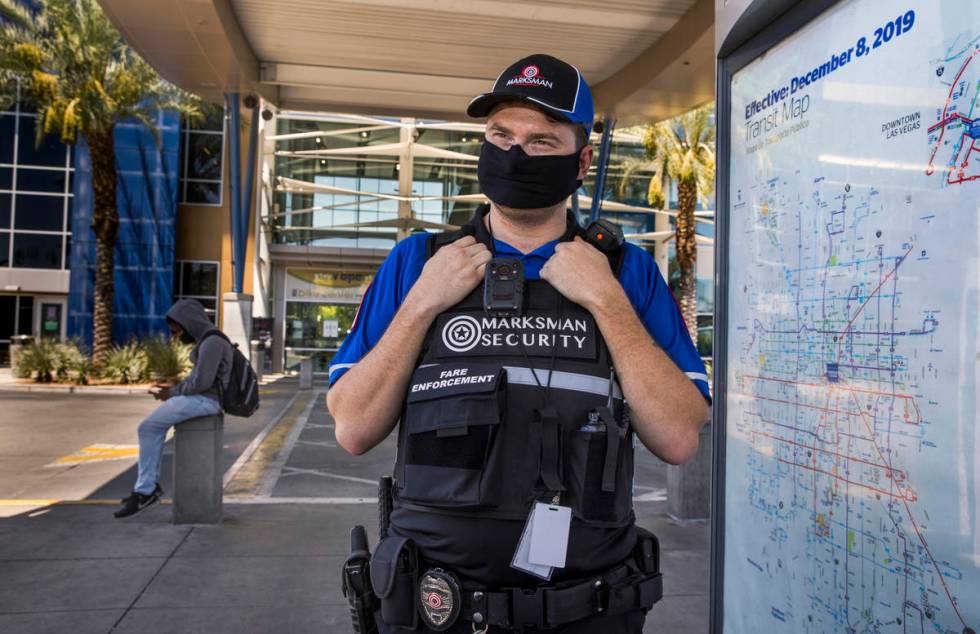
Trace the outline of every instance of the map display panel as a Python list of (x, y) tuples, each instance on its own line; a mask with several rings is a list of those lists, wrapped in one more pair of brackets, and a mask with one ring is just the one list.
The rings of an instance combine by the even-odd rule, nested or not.
[(973, 0), (916, 1), (842, 1), (732, 76), (729, 193), (727, 360), (723, 622), (725, 634), (765, 632), (864, 632), (972, 634), (980, 629), (980, 426), (978, 420), (980, 185), (980, 4)]

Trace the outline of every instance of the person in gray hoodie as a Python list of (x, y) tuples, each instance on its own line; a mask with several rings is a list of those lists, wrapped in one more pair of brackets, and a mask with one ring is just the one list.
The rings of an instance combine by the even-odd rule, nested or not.
[(165, 315), (172, 335), (185, 343), (195, 343), (190, 358), (194, 368), (187, 377), (173, 386), (158, 385), (159, 390), (149, 392), (163, 403), (138, 425), (139, 450), (138, 475), (132, 494), (122, 501), (123, 506), (113, 514), (117, 518), (129, 517), (158, 502), (163, 493), (159, 483), (161, 455), (167, 432), (173, 426), (192, 418), (220, 413), (222, 409), (220, 402), (220, 390), (228, 386), (233, 358), (233, 348), (223, 336), (205, 336), (208, 332), (218, 330), (197, 300), (184, 299), (176, 302)]

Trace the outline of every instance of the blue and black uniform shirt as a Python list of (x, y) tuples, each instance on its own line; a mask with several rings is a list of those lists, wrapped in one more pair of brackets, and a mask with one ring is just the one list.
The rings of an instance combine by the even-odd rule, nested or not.
[[(413, 235), (397, 244), (381, 266), (364, 297), (351, 331), (329, 365), (329, 381), (331, 386), (378, 343), (412, 286), (420, 275), (426, 261), (426, 244), (430, 234), (422, 233)], [(709, 403), (710, 398), (705, 367), (691, 339), (672, 295), (650, 254), (635, 245), (627, 243), (619, 280), (639, 317), (652, 337), (674, 362), (693, 382)], [(494, 239), (495, 255), (521, 259), (527, 280), (540, 279), (540, 269), (554, 253), (558, 240), (552, 241), (524, 255), (509, 244)]]

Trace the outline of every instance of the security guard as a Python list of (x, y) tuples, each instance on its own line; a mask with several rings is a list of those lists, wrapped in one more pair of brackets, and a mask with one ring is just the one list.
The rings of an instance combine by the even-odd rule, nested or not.
[(381, 267), (366, 294), (352, 330), (331, 364), (328, 406), (335, 419), (337, 441), (352, 454), (363, 454), (386, 438), (400, 420), (390, 528), (371, 560), (371, 581), (380, 600), (379, 631), (641, 632), (647, 610), (662, 594), (656, 538), (635, 525), (632, 505), (633, 437), (669, 464), (683, 462), (696, 450), (699, 427), (707, 420), (708, 378), (668, 289), (649, 253), (609, 237), (615, 226), (583, 231), (564, 205), (592, 164), (593, 150), (588, 144), (594, 113), (590, 90), (576, 67), (540, 53), (517, 61), (498, 77), (491, 91), (472, 100), (467, 114), (488, 119), (477, 171), (482, 191), (490, 200), (461, 231), (437, 235), (416, 234), (398, 244)]

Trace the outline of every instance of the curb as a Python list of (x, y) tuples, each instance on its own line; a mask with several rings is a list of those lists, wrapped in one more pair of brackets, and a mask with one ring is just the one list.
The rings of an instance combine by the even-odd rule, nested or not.
[(128, 395), (144, 393), (147, 388), (121, 387), (79, 386), (70, 385), (66, 386), (40, 385), (0, 384), (0, 392), (25, 392), (48, 393), (76, 393), (81, 394), (85, 393), (94, 394)]
[[(19, 392), (85, 394), (114, 395), (122, 395), (145, 394), (152, 385), (134, 386), (94, 386), (27, 384), (9, 382), (11, 383), (0, 383), (0, 392)], [(260, 388), (274, 383), (274, 381), (259, 381)]]

